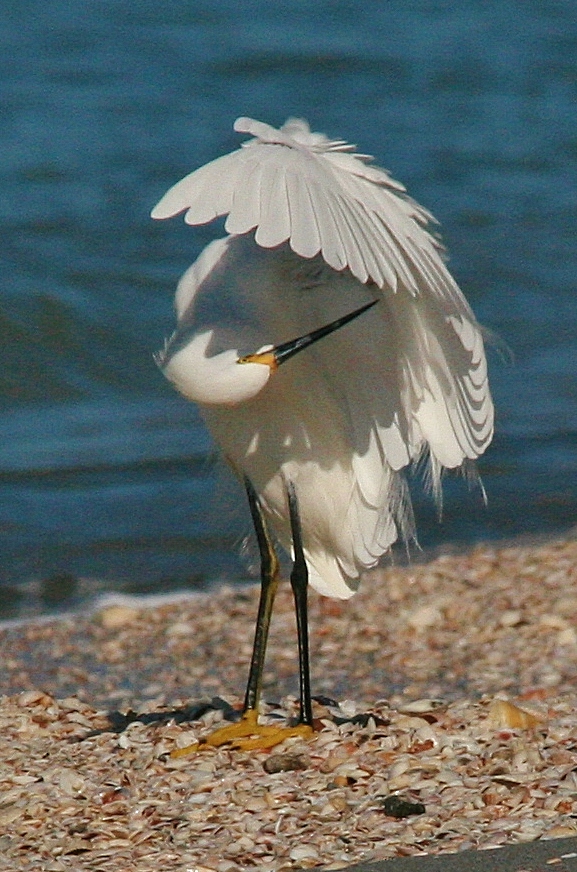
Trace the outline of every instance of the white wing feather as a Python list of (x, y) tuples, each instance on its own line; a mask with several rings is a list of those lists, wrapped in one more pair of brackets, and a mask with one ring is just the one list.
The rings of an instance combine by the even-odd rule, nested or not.
[[(282, 540), (290, 547), (284, 488), (285, 475), (296, 482), (312, 585), (325, 594), (346, 598), (355, 590), (362, 570), (372, 567), (401, 533), (410, 537), (414, 529), (408, 489), (400, 472), (410, 463), (428, 454), (431, 485), (439, 500), (442, 469), (466, 466), (483, 452), (493, 436), (493, 414), (482, 335), (472, 311), (444, 263), (442, 245), (427, 229), (433, 217), (406, 195), (403, 187), (348, 144), (310, 131), (306, 122), (292, 118), (279, 130), (251, 119), (239, 118), (234, 129), (253, 135), (241, 148), (198, 169), (172, 187), (153, 210), (154, 218), (165, 218), (184, 211), (188, 224), (203, 224), (226, 214), (225, 230), (232, 235), (209, 245), (180, 281), (176, 299), (179, 324), (183, 330), (194, 321), (196, 297), (222, 296), (224, 286), (271, 331), (261, 342), (279, 342), (323, 325), (365, 303), (380, 288), (382, 302), (369, 313), (336, 333), (321, 348), (310, 346), (308, 362), (297, 357), (285, 384), (303, 367), (303, 382), (293, 381), (288, 443), (317, 438), (322, 404), (327, 402), (327, 420), (340, 421), (339, 439), (349, 440), (334, 456), (330, 433), (321, 439), (324, 453), (314, 469), (277, 458), (277, 422), (284, 418), (282, 407), (270, 413), (271, 393), (264, 401), (260, 420), (276, 415), (268, 443), (262, 429), (255, 443), (254, 409), (238, 409), (233, 427), (213, 409), (208, 417), (228, 454), (253, 480)], [(248, 454), (237, 447), (244, 431)], [(279, 311), (278, 292), (283, 294), (283, 311)]]
[[(404, 189), (383, 170), (368, 164), (369, 157), (351, 152), (353, 147), (311, 132), (306, 122), (292, 119), (279, 130), (243, 117), (236, 122), (235, 129), (256, 136), (236, 151), (215, 160), (188, 175), (169, 190), (152, 212), (153, 218), (167, 218), (184, 211), (187, 224), (204, 224), (221, 215), (228, 215), (225, 226), (228, 233), (241, 235), (256, 229), (256, 242), (265, 247), (273, 247), (287, 241), (296, 254), (309, 259), (320, 252), (328, 265), (337, 270), (349, 269), (364, 284), (369, 278), (381, 288), (396, 290), (397, 278), (414, 291), (415, 279), (408, 275), (404, 263), (405, 254), (396, 237), (415, 237), (417, 253), (424, 249), (438, 257), (439, 245), (425, 229), (431, 215), (406, 196)], [(418, 256), (414, 264), (416, 274), (424, 279), (427, 267)], [(397, 232), (383, 235), (383, 227)]]

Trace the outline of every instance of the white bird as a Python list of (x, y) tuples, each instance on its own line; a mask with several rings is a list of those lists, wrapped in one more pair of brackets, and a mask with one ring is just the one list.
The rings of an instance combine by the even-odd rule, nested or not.
[(482, 333), (472, 311), (445, 264), (443, 246), (429, 228), (435, 219), (406, 194), (404, 187), (345, 142), (311, 132), (306, 121), (291, 118), (279, 129), (245, 117), (237, 119), (234, 130), (253, 136), (232, 153), (216, 159), (185, 177), (167, 192), (151, 213), (154, 218), (168, 218), (184, 211), (187, 224), (200, 225), (226, 215), (226, 236), (209, 244), (181, 279), (176, 292), (177, 329), (158, 358), (165, 375), (183, 395), (197, 403), (213, 436), (237, 475), (245, 482), (262, 558), (262, 591), (252, 664), (241, 724), (215, 734), (214, 744), (257, 732), (258, 707), (266, 641), (279, 572), (273, 537), (295, 558), (291, 579), (296, 603), (299, 638), (301, 693), (300, 723), (312, 726), (308, 663), (306, 597), (307, 580), (320, 594), (345, 600), (356, 591), (360, 579), (398, 539), (414, 537), (413, 515), (403, 470), (424, 458), (431, 490), (439, 501), (443, 468), (460, 468), (474, 476), (474, 462), (493, 438), (493, 413)]

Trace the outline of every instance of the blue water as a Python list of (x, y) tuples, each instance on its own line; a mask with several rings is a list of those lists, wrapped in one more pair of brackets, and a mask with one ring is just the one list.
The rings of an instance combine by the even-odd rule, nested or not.
[(315, 129), (355, 142), (391, 171), (441, 221), (453, 271), (483, 323), (507, 342), (515, 360), (491, 355), (492, 385), (498, 412), (496, 440), (480, 465), (489, 500), (488, 508), (461, 483), (449, 480), (442, 525), (428, 500), (415, 491), (421, 545), (425, 547), (568, 530), (577, 520), (577, 14), (573, 0), (498, 2), (292, 2), (111, 2), (5, 0), (0, 9), (0, 244), (2, 268), (0, 403), (0, 614), (32, 614), (83, 600), (103, 588), (139, 591), (207, 586), (225, 578), (247, 578), (239, 547), (248, 525), (242, 494), (223, 477), (216, 498), (212, 447), (193, 406), (176, 396), (153, 364), (152, 355), (172, 329), (172, 298), (176, 279), (218, 229), (149, 220), (150, 209), (168, 186), (195, 167), (237, 146), (231, 123), (242, 113), (279, 125), (290, 113), (307, 117)]

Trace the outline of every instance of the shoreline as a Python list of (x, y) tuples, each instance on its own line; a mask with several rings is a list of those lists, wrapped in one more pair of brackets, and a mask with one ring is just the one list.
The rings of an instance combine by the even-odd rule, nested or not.
[[(87, 593), (81, 597), (73, 597), (70, 605), (57, 606), (45, 611), (32, 611), (0, 619), (0, 633), (5, 629), (29, 624), (42, 623), (89, 616), (113, 603), (125, 604), (138, 609), (145, 609), (217, 594), (222, 590), (240, 591), (259, 585), (258, 572), (251, 576), (247, 569), (246, 575), (230, 580), (223, 577), (207, 583), (198, 589), (187, 587), (175, 587), (172, 591), (162, 593), (146, 592), (128, 592), (103, 588), (99, 578), (83, 577), (78, 580), (87, 592), (92, 584), (97, 588), (95, 593)], [(577, 538), (577, 526), (569, 525), (556, 531), (539, 534), (528, 532), (509, 537), (471, 541), (450, 541), (421, 548), (418, 543), (411, 545), (408, 551), (397, 541), (390, 556), (385, 555), (377, 572), (393, 569), (406, 569), (432, 563), (439, 558), (462, 555), (484, 546), (495, 549), (514, 548), (538, 548), (549, 543)], [(371, 572), (368, 581), (361, 581), (361, 588), (370, 581)], [(34, 581), (27, 583), (37, 586), (41, 583)]]

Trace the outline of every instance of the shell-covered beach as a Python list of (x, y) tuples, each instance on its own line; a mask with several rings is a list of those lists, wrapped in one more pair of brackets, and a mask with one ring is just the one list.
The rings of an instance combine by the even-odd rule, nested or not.
[[(481, 545), (466, 553), (442, 555), (426, 563), (381, 569), (366, 580), (357, 596), (345, 603), (311, 596), (311, 648), (317, 734), (311, 742), (293, 738), (271, 751), (212, 750), (179, 758), (170, 753), (197, 740), (242, 703), (259, 588), (232, 588), (171, 601), (108, 600), (91, 613), (4, 626), (0, 632), (3, 657), (1, 721), (0, 869), (25, 870), (199, 869), (232, 872), (243, 869), (339, 868), (358, 862), (577, 835), (577, 691), (577, 541), (570, 537), (534, 545)], [(285, 584), (278, 596), (266, 669), (263, 712), (272, 722), (295, 713), (296, 647), (290, 588)]]

